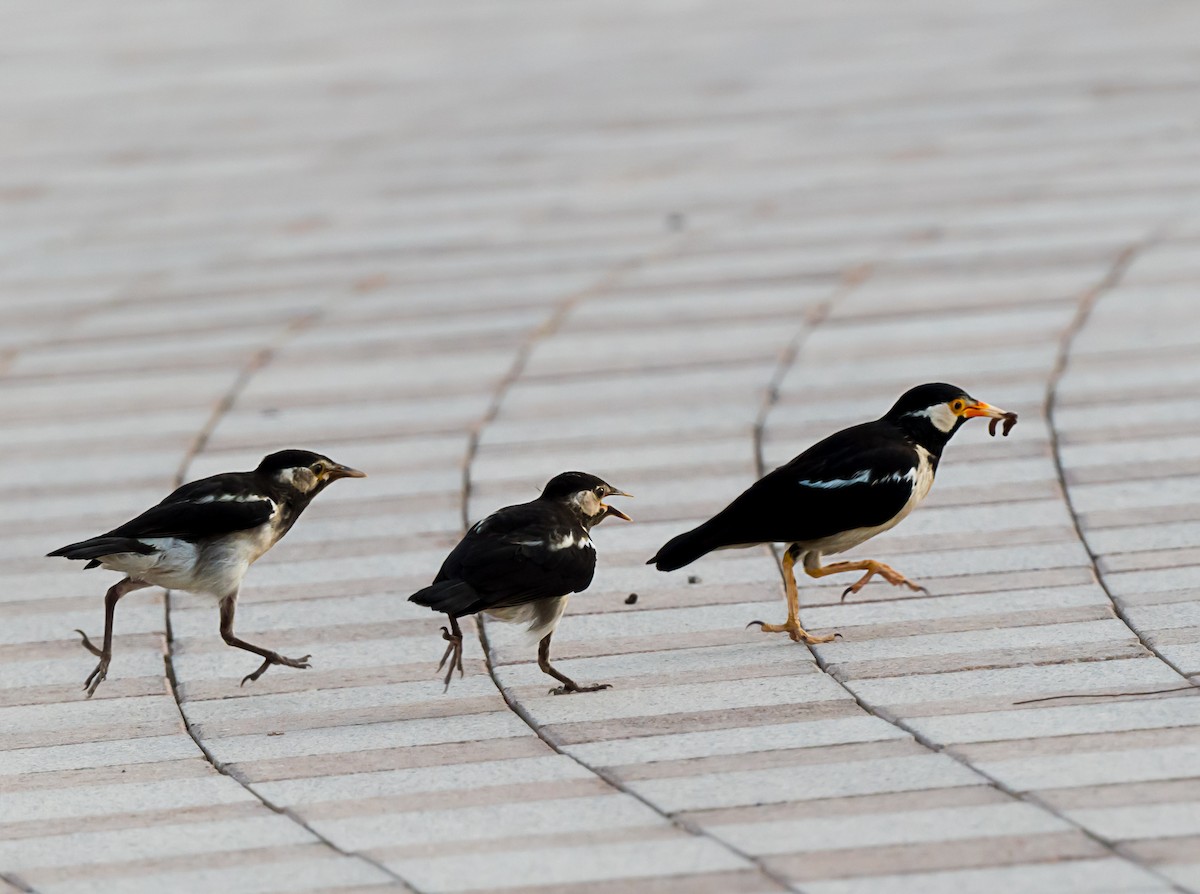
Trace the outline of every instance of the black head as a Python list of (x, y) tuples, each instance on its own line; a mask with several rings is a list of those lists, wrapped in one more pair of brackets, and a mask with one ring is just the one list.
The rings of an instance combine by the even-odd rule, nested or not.
[(292, 491), (305, 498), (310, 499), (334, 481), (343, 478), (364, 478), (365, 473), (340, 464), (320, 454), (302, 449), (288, 449), (265, 456), (254, 473), (282, 489)]
[(573, 508), (588, 529), (610, 515), (629, 520), (625, 513), (603, 502), (604, 498), (615, 495), (632, 496), (615, 488), (596, 476), (582, 472), (572, 471), (559, 474), (547, 483), (538, 500), (563, 503)]
[(916, 443), (938, 455), (951, 437), (969, 418), (978, 417), (1002, 418), (1013, 415), (975, 399), (959, 387), (945, 383), (928, 383), (911, 388), (901, 396), (883, 418), (899, 426), (912, 436)]

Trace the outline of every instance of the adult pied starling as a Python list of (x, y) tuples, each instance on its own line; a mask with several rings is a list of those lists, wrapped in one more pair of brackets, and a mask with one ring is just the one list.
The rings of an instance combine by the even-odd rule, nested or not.
[(943, 448), (967, 418), (990, 417), (992, 435), (998, 420), (1003, 420), (1005, 436), (1018, 417), (970, 397), (963, 389), (944, 383), (929, 383), (909, 389), (882, 418), (837, 432), (760, 479), (712, 519), (666, 543), (648, 563), (663, 571), (677, 570), (714, 550), (777, 542), (787, 544), (781, 561), (789, 613), (785, 623), (776, 625), (755, 621), (763, 632), (787, 632), (794, 641), (828, 642), (833, 636), (813, 636), (800, 627), (794, 565), (799, 561), (807, 574), (815, 578), (848, 571), (866, 572), (841, 595), (859, 592), (876, 573), (892, 584), (924, 590), (887, 565), (870, 559), (821, 565), (821, 555), (844, 552), (889, 529), (905, 518), (928, 495)]
[(90, 698), (106, 676), (111, 659), (114, 613), (117, 602), (127, 593), (151, 586), (209, 595), (220, 603), (220, 634), (227, 644), (262, 656), (263, 664), (241, 682), (257, 680), (272, 664), (307, 669), (309, 656), (294, 660), (236, 637), (233, 628), (240, 583), (250, 566), (284, 536), (316, 495), (337, 478), (365, 478), (363, 473), (306, 450), (290, 449), (267, 455), (254, 471), (219, 474), (183, 485), (147, 511), (107, 533), (62, 547), (47, 555), (88, 561), (85, 568), (101, 567), (127, 575), (107, 591), (103, 647), (98, 649), (81, 629), (84, 647), (101, 659), (83, 685)]
[(551, 666), (549, 659), (551, 637), (567, 605), (569, 594), (585, 590), (592, 582), (597, 556), (590, 535), (591, 528), (611, 515), (630, 520), (624, 512), (603, 502), (609, 496), (628, 496), (592, 474), (567, 471), (551, 479), (536, 500), (503, 508), (476, 523), (447, 557), (432, 584), (409, 597), (410, 601), (446, 613), (450, 626), (440, 628), (448, 645), (437, 670), (449, 664), (444, 680), (447, 689), (455, 668), (462, 675), (462, 635), (457, 619), (481, 611), (502, 621), (528, 624), (527, 629), (539, 641), (538, 668), (563, 684), (550, 691), (556, 695), (609, 688), (609, 684), (581, 686)]

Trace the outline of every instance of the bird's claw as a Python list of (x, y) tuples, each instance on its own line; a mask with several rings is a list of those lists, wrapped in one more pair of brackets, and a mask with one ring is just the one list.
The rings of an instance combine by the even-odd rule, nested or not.
[(457, 668), (461, 679), (464, 674), (462, 660), (462, 636), (453, 634), (447, 627), (441, 627), (443, 638), (449, 643), (436, 670), (440, 671), (449, 661), (449, 665), (444, 681), (444, 693), (448, 690), (454, 672)]
[(81, 635), (82, 639), (82, 644), (89, 652), (98, 657), (102, 657), (103, 653), (101, 649), (97, 648), (90, 640), (87, 634), (81, 629), (76, 628), (75, 631)]
[(262, 665), (255, 671), (245, 676), (239, 686), (244, 686), (247, 681), (257, 681), (266, 671), (269, 667), (276, 664), (299, 669), (307, 669), (311, 667), (309, 660), (312, 655), (306, 655), (298, 659), (294, 659), (274, 653), (264, 659)]
[(860, 592), (874, 575), (878, 574), (891, 585), (896, 586), (902, 585), (914, 592), (919, 592), (927, 595), (931, 595), (927, 588), (912, 581), (887, 566), (882, 566), (870, 570), (861, 578), (842, 592), (840, 601), (844, 602), (849, 594)]
[(898, 575), (896, 579), (885, 576), (885, 579), (890, 583), (895, 586), (903, 585), (913, 592), (918, 592), (927, 595), (931, 595), (927, 588), (912, 581), (902, 576)]
[(565, 684), (557, 687), (551, 688), (547, 693), (553, 695), (559, 695), (599, 691), (612, 688), (612, 684), (596, 684), (588, 686), (580, 686), (573, 684), (569, 686)]
[(93, 671), (86, 679), (83, 688), (87, 693), (86, 697), (90, 699), (99, 685), (106, 679), (107, 671), (110, 661), (110, 657), (101, 656), (101, 660)]
[(831, 642), (838, 634), (819, 636), (811, 634), (799, 626), (793, 619), (783, 624), (770, 624), (760, 621), (754, 621), (747, 625), (747, 629), (757, 624), (761, 632), (769, 633), (787, 632), (792, 642), (802, 642), (809, 645)]

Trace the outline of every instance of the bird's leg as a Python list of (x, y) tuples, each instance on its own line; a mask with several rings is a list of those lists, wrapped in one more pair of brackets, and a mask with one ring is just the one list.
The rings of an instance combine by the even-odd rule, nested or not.
[(760, 621), (752, 621), (747, 627), (759, 625), (761, 632), (787, 632), (793, 641), (811, 644), (829, 642), (835, 638), (836, 634), (817, 636), (810, 634), (801, 627), (798, 617), (798, 590), (794, 573), (794, 565), (799, 553), (799, 548), (793, 543), (785, 552), (781, 563), (783, 572), (788, 610), (788, 616), (785, 624), (770, 624)]
[(445, 686), (444, 692), (448, 690), (454, 670), (458, 670), (461, 679), (463, 675), (462, 655), (463, 649), (463, 637), (456, 617), (452, 615), (447, 615), (451, 628), (441, 627), (443, 637), (449, 644), (438, 666), (439, 672), (449, 661), (449, 666), (444, 680)]
[(611, 684), (596, 684), (588, 686), (580, 686), (571, 679), (551, 666), (549, 659), (550, 644), (552, 636), (552, 631), (540, 640), (538, 652), (538, 666), (545, 673), (560, 681), (564, 685), (550, 689), (549, 694), (559, 695), (580, 692), (591, 692), (611, 688)]
[(874, 575), (878, 574), (894, 586), (903, 585), (914, 591), (929, 594), (926, 588), (911, 581), (884, 563), (869, 559), (867, 560), (839, 562), (824, 566), (805, 567), (806, 573), (814, 578), (850, 571), (866, 571), (864, 575), (842, 593), (841, 600), (844, 601), (849, 594), (859, 592)]
[(102, 649), (97, 649), (83, 630), (75, 629), (82, 636), (82, 645), (100, 660), (96, 667), (86, 679), (83, 687), (87, 692), (87, 697), (91, 698), (97, 688), (105, 679), (111, 659), (114, 616), (116, 604), (126, 593), (149, 586), (148, 582), (136, 581), (127, 577), (111, 587), (106, 593), (105, 602), (105, 629)]
[(277, 664), (295, 668), (309, 668), (309, 654), (297, 659), (289, 658), (267, 649), (249, 643), (237, 637), (234, 632), (233, 627), (237, 601), (237, 591), (223, 598), (220, 604), (220, 631), (222, 638), (228, 645), (252, 652), (265, 658), (262, 665), (255, 671), (242, 679), (241, 685), (248, 681), (255, 681), (261, 677), (271, 665)]

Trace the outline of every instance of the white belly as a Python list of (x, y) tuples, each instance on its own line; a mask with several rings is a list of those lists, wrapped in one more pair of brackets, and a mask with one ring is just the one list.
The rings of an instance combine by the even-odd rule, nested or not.
[(273, 545), (269, 530), (265, 527), (252, 531), (242, 532), (202, 546), (174, 538), (146, 538), (143, 542), (155, 547), (157, 552), (147, 555), (127, 553), (103, 557), (102, 566), (134, 578), (167, 589), (210, 595), (219, 600), (237, 591), (249, 567)]
[(107, 569), (124, 573), (133, 579), (168, 588), (182, 588), (193, 579), (200, 550), (196, 545), (183, 540), (172, 538), (148, 538), (142, 541), (155, 548), (156, 552), (148, 554), (122, 553), (105, 556), (101, 559), (102, 566)]
[(532, 637), (540, 640), (546, 635), (553, 632), (566, 608), (569, 601), (569, 596), (563, 596), (555, 599), (545, 599), (519, 606), (491, 609), (486, 611), (487, 615), (509, 623), (520, 623), (527, 624), (527, 631)]

